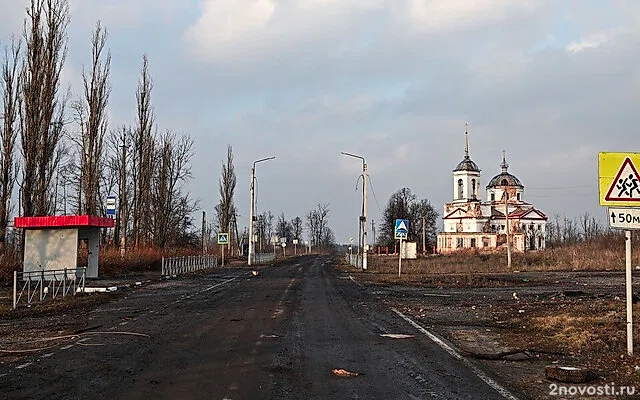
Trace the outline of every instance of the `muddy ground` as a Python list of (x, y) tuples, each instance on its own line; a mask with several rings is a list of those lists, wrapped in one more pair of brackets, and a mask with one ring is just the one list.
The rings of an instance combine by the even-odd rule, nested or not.
[[(473, 274), (470, 281), (467, 274), (429, 275), (398, 278), (397, 274), (364, 273), (342, 264), (343, 272), (374, 289), (381, 301), (402, 310), (452, 343), (469, 357), (480, 360), (512, 386), (530, 394), (535, 398), (549, 398), (549, 385), (555, 382), (546, 379), (544, 373), (546, 365), (565, 365), (585, 367), (593, 371), (591, 385), (603, 385), (610, 383), (640, 387), (640, 356), (626, 356), (626, 314), (624, 272), (521, 272), (490, 274)], [(640, 304), (634, 304), (634, 317), (640, 318)], [(640, 341), (640, 331), (636, 322), (635, 339)], [(634, 277), (634, 288), (640, 283), (639, 279)]]
[[(622, 272), (510, 273), (473, 275), (470, 280), (468, 275), (444, 275), (424, 276), (407, 284), (392, 274), (366, 273), (341, 264), (336, 267), (336, 278), (357, 284), (365, 297), (374, 299), (380, 307), (397, 309), (450, 342), (466, 356), (480, 363), (508, 385), (536, 399), (549, 398), (549, 385), (553, 383), (544, 377), (544, 368), (548, 365), (569, 365), (586, 367), (594, 372), (592, 385), (602, 385), (614, 382), (617, 386), (634, 385), (640, 388), (640, 357), (626, 357), (624, 276)], [(10, 311), (10, 292), (7, 286), (0, 290), (0, 365), (17, 364), (30, 353), (25, 351), (25, 343), (34, 338), (48, 337), (48, 342), (29, 342), (27, 347), (37, 353), (65, 342), (67, 336), (101, 328), (92, 325), (86, 315), (100, 305), (123, 298), (140, 289), (134, 286), (112, 293), (86, 295)], [(136, 315), (118, 316), (122, 323), (135, 319)], [(640, 308), (637, 304), (633, 314), (639, 317)], [(640, 332), (636, 331), (636, 337), (640, 340)]]

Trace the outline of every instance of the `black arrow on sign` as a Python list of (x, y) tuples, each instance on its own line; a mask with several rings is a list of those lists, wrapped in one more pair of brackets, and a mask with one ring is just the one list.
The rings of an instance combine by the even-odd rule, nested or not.
[(611, 213), (612, 222), (615, 224), (616, 222), (616, 217), (614, 212)]

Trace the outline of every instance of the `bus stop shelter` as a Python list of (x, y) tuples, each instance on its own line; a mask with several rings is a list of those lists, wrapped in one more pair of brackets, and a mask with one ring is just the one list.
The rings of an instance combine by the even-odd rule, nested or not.
[(25, 229), (24, 244), (23, 271), (28, 272), (46, 270), (77, 269), (78, 244), (80, 240), (86, 240), (88, 244), (88, 257), (86, 277), (91, 278), (98, 278), (98, 272), (100, 228), (114, 228), (114, 219), (87, 215), (15, 217), (15, 227)]

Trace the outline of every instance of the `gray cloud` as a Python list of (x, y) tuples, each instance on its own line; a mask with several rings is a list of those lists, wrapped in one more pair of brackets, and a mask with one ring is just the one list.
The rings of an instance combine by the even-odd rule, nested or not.
[[(301, 215), (319, 202), (331, 202), (333, 227), (340, 242), (357, 233), (360, 193), (354, 190), (361, 165), (339, 154), (344, 150), (366, 156), (377, 201), (382, 209), (391, 193), (405, 185), (438, 208), (451, 198), (451, 171), (464, 154), (464, 122), (471, 126), (471, 156), (483, 168), (482, 184), (498, 173), (502, 150), (506, 149), (512, 171), (526, 184), (526, 198), (548, 214), (605, 214), (597, 199), (597, 151), (637, 151), (637, 111), (639, 77), (637, 73), (640, 5), (632, 1), (526, 1), (491, 0), (447, 2), (438, 13), (419, 11), (433, 3), (426, 0), (387, 1), (289, 0), (276, 3), (266, 0), (253, 1), (149, 2), (123, 2), (105, 4), (95, 1), (73, 2), (68, 79), (77, 94), (80, 88), (72, 83), (88, 59), (88, 33), (98, 17), (104, 20), (111, 33), (113, 67), (112, 124), (133, 123), (135, 89), (142, 52), (148, 52), (155, 84), (154, 101), (160, 127), (192, 134), (197, 142), (192, 190), (210, 214), (217, 199), (217, 181), (227, 142), (234, 146), (239, 183), (236, 200), (242, 214), (248, 214), (249, 169), (253, 160), (275, 154), (278, 159), (258, 166), (259, 209), (285, 213), (290, 218)], [(0, 0), (0, 40), (21, 27), (21, 10), (27, 1)], [(380, 220), (379, 209), (370, 192), (370, 217)], [(218, 16), (228, 11), (226, 22)]]

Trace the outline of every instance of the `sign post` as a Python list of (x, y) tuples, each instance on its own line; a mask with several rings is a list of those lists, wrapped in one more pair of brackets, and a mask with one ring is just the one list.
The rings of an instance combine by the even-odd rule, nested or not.
[(610, 228), (625, 230), (625, 251), (626, 303), (627, 351), (628, 355), (633, 355), (634, 347), (633, 343), (632, 280), (632, 243), (632, 230), (640, 230), (640, 189), (640, 175), (636, 166), (640, 166), (640, 153), (612, 153), (600, 152), (598, 166), (599, 174), (599, 190), (600, 204), (604, 206), (613, 206), (622, 208), (608, 208), (608, 215)]
[(224, 252), (225, 246), (229, 244), (229, 233), (218, 233), (218, 238), (217, 242), (221, 247), (221, 266), (224, 266)]
[(297, 249), (298, 239), (293, 239), (294, 249), (294, 256), (297, 256)]
[(409, 224), (408, 220), (396, 219), (395, 223), (394, 234), (394, 238), (399, 241), (399, 255), (398, 274), (399, 278), (401, 275), (402, 253), (402, 240), (407, 239), (408, 235), (408, 230)]

